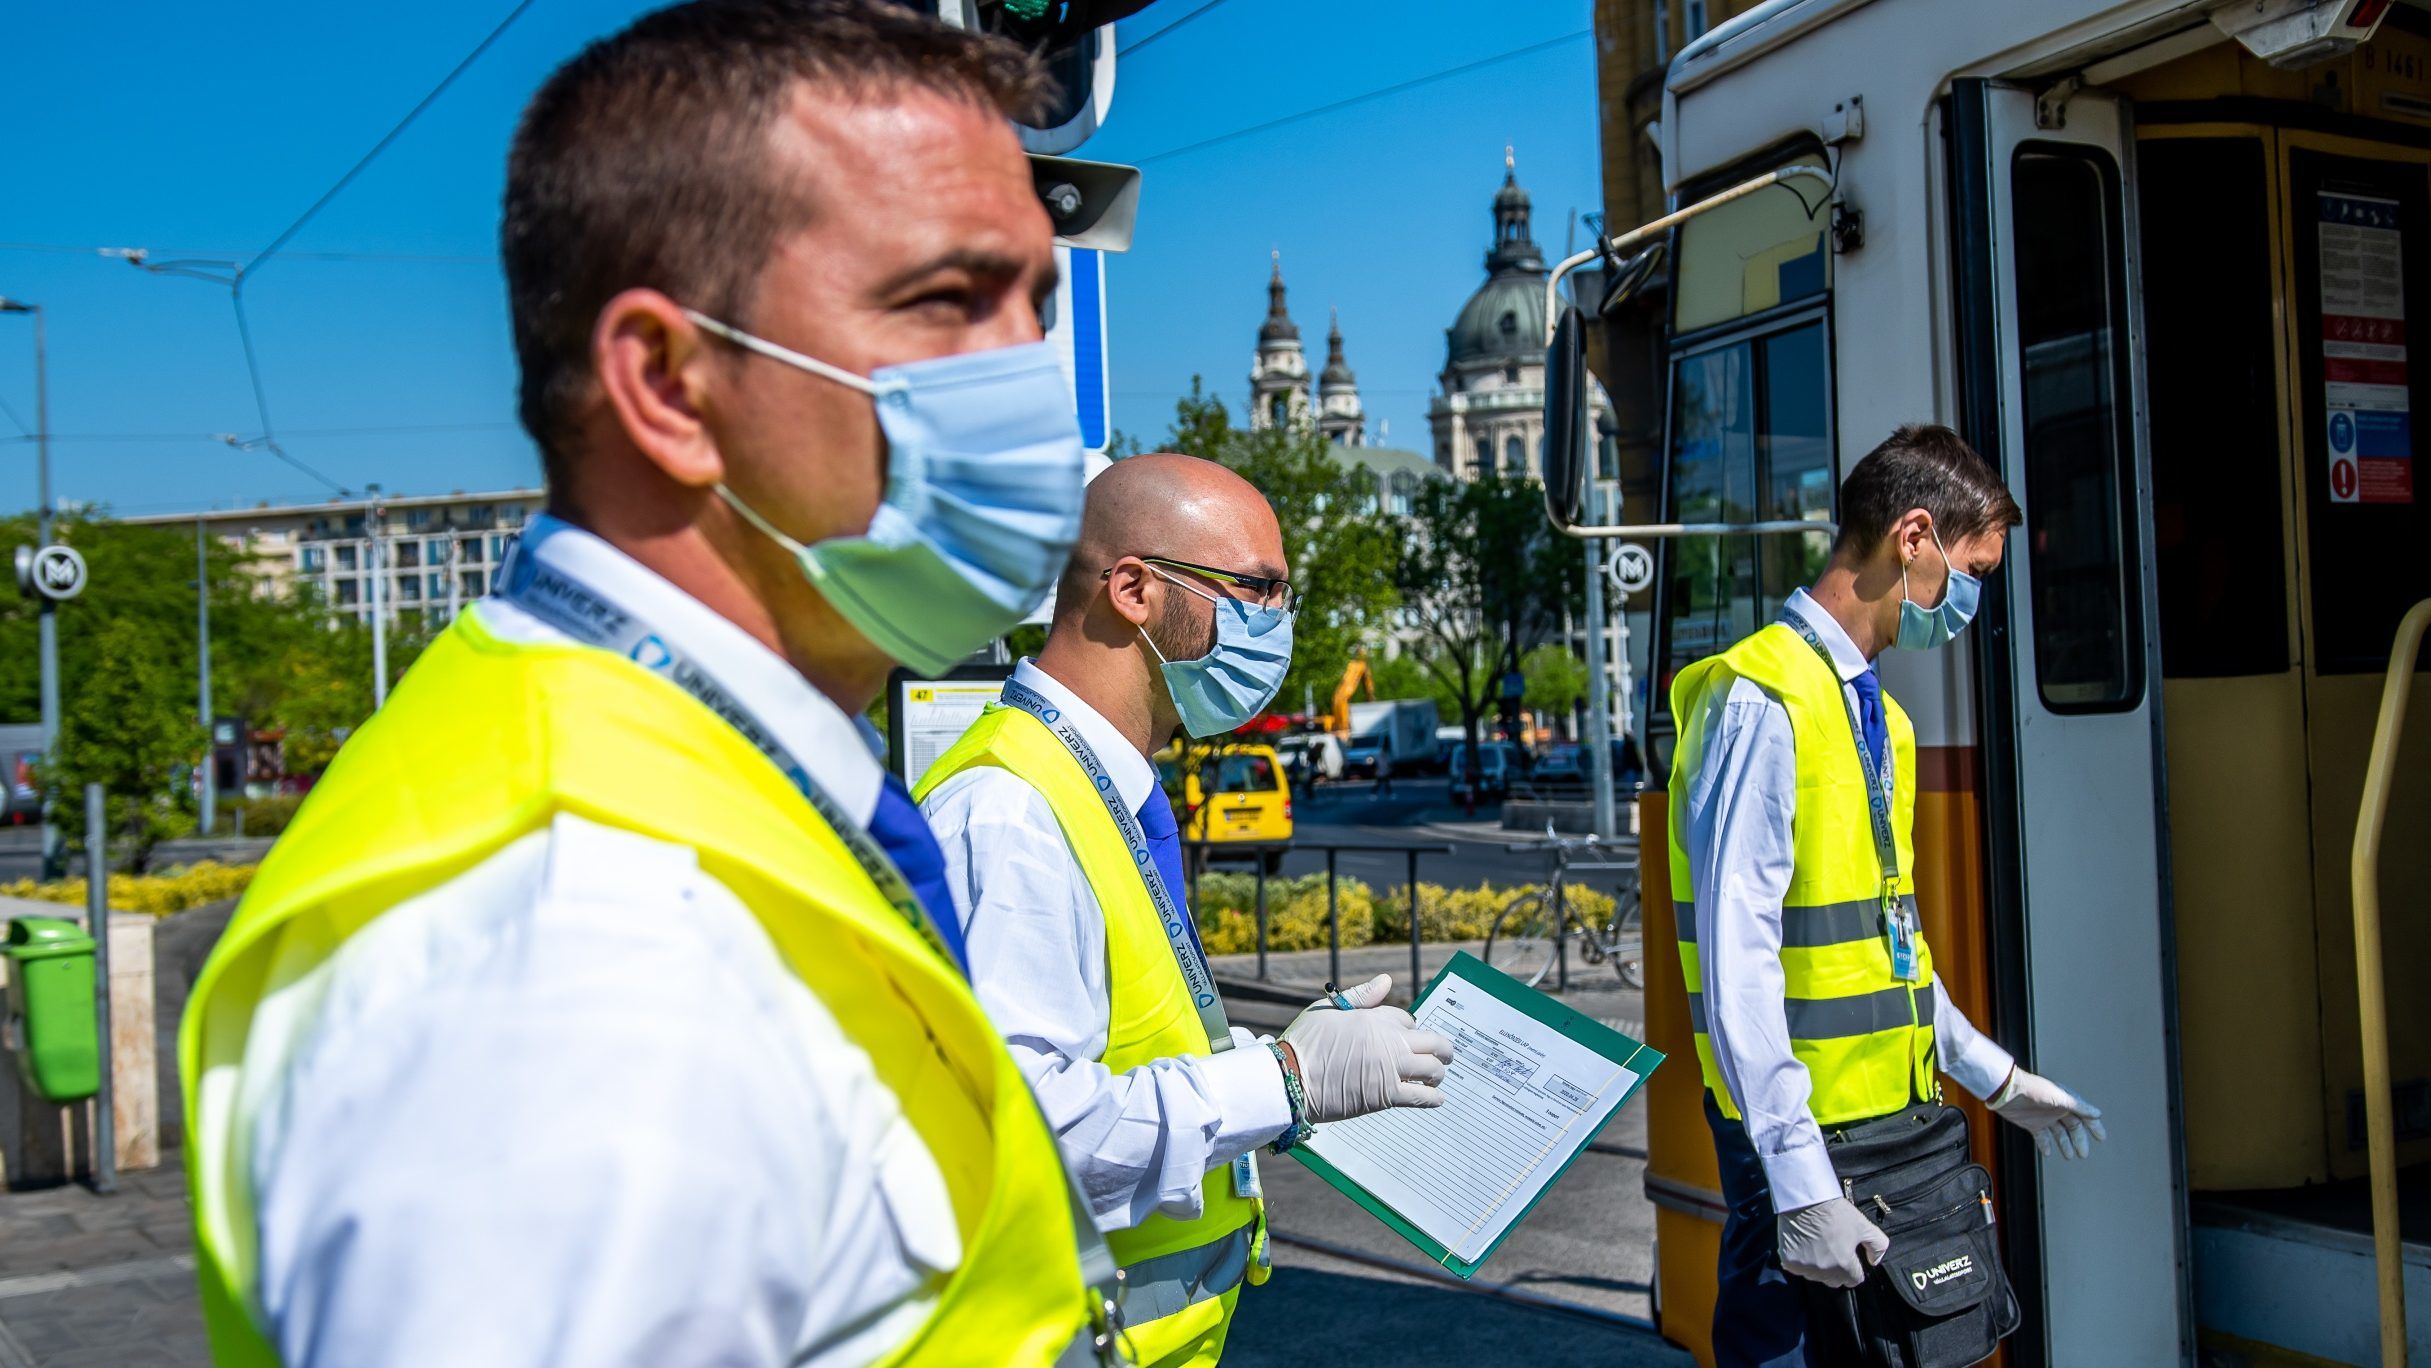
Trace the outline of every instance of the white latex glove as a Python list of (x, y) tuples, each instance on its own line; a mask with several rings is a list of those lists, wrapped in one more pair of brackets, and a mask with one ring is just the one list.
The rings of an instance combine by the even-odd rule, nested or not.
[(1878, 1264), (1890, 1248), (1887, 1236), (1846, 1198), (1835, 1198), (1778, 1215), (1778, 1254), (1784, 1271), (1837, 1289), (1853, 1288), (1863, 1282), (1868, 1265)]
[(1442, 1105), (1441, 1082), (1454, 1051), (1450, 1042), (1436, 1033), (1419, 1030), (1406, 1010), (1382, 1005), (1391, 987), (1390, 975), (1380, 975), (1342, 993), (1355, 1007), (1347, 1012), (1328, 999), (1315, 1003), (1297, 1017), (1280, 1038), (1295, 1054), (1312, 1124), (1341, 1120), (1397, 1106), (1430, 1107)]
[(2032, 1133), (2041, 1154), (2069, 1159), (2090, 1157), (2093, 1142), (2107, 1139), (2099, 1110), (2054, 1082), (2016, 1067), (2007, 1083), (1987, 1104), (1995, 1113)]

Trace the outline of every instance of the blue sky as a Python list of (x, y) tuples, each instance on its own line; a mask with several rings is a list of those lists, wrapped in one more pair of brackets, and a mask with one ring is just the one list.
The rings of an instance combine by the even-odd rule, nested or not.
[[(1141, 164), (1146, 177), (1135, 249), (1108, 266), (1115, 426), (1153, 438), (1195, 373), (1239, 412), (1272, 249), (1280, 249), (1312, 369), (1322, 362), (1327, 308), (1338, 307), (1373, 426), (1386, 419), (1391, 445), (1425, 448), (1424, 414), (1451, 317), (1480, 279), (1504, 145), (1513, 143), (1548, 254), (1563, 250), (1569, 213), (1598, 207), (1593, 42), (1583, 35), (1471, 73), (1178, 156), (1158, 153), (1588, 28), (1591, 0), (1476, 6), (1437, 0), (1228, 0), (1122, 63), (1109, 124), (1078, 155)], [(11, 149), (0, 221), (0, 294), (48, 306), (55, 494), (132, 513), (316, 500), (329, 490), (265, 453), (234, 450), (210, 435), (259, 431), (225, 288), (152, 275), (75, 247), (143, 246), (165, 255), (252, 256), (319, 196), (500, 19), (504, 0), (392, 7), (267, 2), (233, 7), (139, 4), (23, 7), (12, 25), (12, 68), (0, 96)], [(514, 375), (493, 242), (505, 147), (522, 101), (555, 64), (646, 5), (540, 0), (421, 119), (246, 286), (272, 416), (289, 452), (344, 484), (418, 494), (534, 483), (538, 463), (512, 418)], [(0, 439), (35, 420), (29, 321), (0, 315)], [(0, 508), (36, 501), (32, 445), (0, 441)], [(1117, 33), (1126, 45), (1191, 12), (1199, 0), (1161, 0)]]

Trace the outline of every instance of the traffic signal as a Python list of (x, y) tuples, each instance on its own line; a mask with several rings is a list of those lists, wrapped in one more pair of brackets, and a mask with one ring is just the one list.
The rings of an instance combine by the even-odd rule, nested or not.
[(1047, 113), (1020, 129), (1024, 147), (1033, 153), (1062, 154), (1078, 148), (1103, 124), (1113, 94), (1116, 53), (1111, 25), (1144, 9), (1153, 0), (915, 0), (947, 24), (1004, 36), (1036, 53), (1047, 67), (1059, 92)]

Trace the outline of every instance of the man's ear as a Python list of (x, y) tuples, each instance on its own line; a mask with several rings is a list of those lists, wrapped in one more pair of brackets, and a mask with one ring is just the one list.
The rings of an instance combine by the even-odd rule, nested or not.
[(1152, 612), (1148, 599), (1149, 588), (1155, 577), (1137, 557), (1124, 557), (1111, 568), (1106, 577), (1107, 597), (1116, 614), (1135, 627), (1144, 626)]
[(705, 401), (715, 357), (708, 339), (670, 298), (653, 289), (630, 289), (615, 296), (600, 311), (590, 345), (595, 379), (625, 437), (645, 458), (680, 485), (704, 490), (724, 479), (722, 456), (704, 421)]
[(1933, 539), (1932, 514), (1918, 506), (1907, 511), (1893, 525), (1892, 543), (1896, 562), (1903, 566), (1913, 561)]

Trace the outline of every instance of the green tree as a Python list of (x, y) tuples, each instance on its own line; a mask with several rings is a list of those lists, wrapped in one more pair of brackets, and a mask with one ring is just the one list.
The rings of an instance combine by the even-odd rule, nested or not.
[(1530, 650), (1521, 661), (1523, 680), (1523, 705), (1530, 709), (1569, 718), (1586, 699), (1589, 683), (1587, 668), (1567, 645), (1547, 641)]
[[(1294, 626), (1294, 659), (1274, 706), (1281, 711), (1298, 711), (1312, 697), (1323, 707), (1355, 654), (1380, 644), (1399, 598), (1394, 570), (1401, 557), (1404, 530), (1400, 520), (1378, 513), (1372, 474), (1342, 462), (1334, 445), (1318, 433), (1293, 429), (1247, 430), (1234, 426), (1226, 407), (1194, 377), (1191, 393), (1177, 402), (1175, 419), (1161, 448), (1217, 460), (1239, 473), (1265, 495), (1278, 517), (1293, 583), (1304, 599)], [(1168, 553), (1191, 560), (1188, 549), (1171, 548)]]
[[(201, 760), (205, 737), (198, 714), (195, 534), (191, 526), (130, 525), (87, 515), (64, 517), (55, 523), (54, 538), (79, 549), (90, 569), (86, 591), (57, 609), (63, 715), (75, 713), (90, 696), (118, 697), (144, 714), (180, 716), (192, 725), (179, 767)], [(213, 711), (243, 719), (254, 727), (285, 729), (289, 772), (314, 774), (372, 710), (372, 632), (350, 615), (336, 616), (308, 589), (289, 597), (269, 595), (253, 558), (213, 536), (204, 541), (205, 576), (211, 603)], [(0, 596), (0, 720), (31, 722), (39, 720), (37, 605), (14, 595)], [(133, 629), (146, 657), (141, 700), (126, 695), (119, 662), (104, 656), (103, 645), (121, 627)], [(408, 613), (390, 627), (388, 659), (392, 685), (433, 634)], [(36, 520), (23, 514), (0, 520), (5, 545), (32, 544)], [(77, 792), (61, 791), (59, 811), (82, 819)], [(174, 811), (190, 814), (191, 800), (180, 784)], [(124, 640), (110, 649), (126, 656)]]
[(1501, 678), (1520, 668), (1523, 656), (1583, 594), (1576, 549), (1546, 528), (1538, 486), (1521, 479), (1488, 478), (1461, 484), (1433, 480), (1420, 490), (1397, 574), (1403, 601), (1422, 636), (1418, 657), (1453, 699), (1469, 746), (1479, 740), (1480, 720), (1502, 697)]
[(158, 840), (192, 828), (191, 803), (181, 802), (174, 779), (185, 773), (200, 749), (204, 734), (194, 718), (191, 698), (181, 698), (178, 668), (159, 641), (134, 617), (106, 619), (91, 635), (89, 666), (72, 692), (63, 691), (59, 745), (44, 767), (43, 783), (54, 796), (55, 819), (71, 843), (86, 840), (83, 792), (87, 783), (100, 783), (105, 791), (105, 818), (112, 842), (126, 851), (130, 869), (142, 873)]

